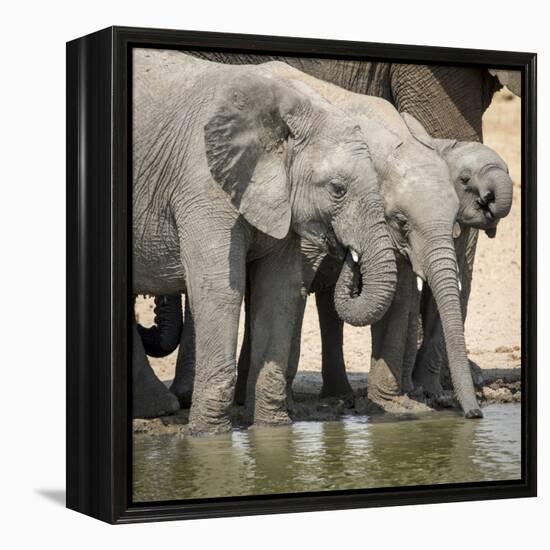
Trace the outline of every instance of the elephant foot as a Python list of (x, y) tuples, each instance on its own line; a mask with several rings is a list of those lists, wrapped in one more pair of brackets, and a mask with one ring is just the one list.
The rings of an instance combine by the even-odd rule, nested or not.
[(405, 394), (410, 394), (414, 392), (415, 387), (411, 376), (410, 375), (403, 377), (401, 391)]
[(294, 392), (292, 388), (292, 381), (288, 381), (290, 382), (287, 384), (286, 397), (286, 407), (289, 415), (292, 416), (295, 411), (297, 410), (297, 406), (296, 401), (294, 396)]
[(345, 399), (352, 398), (354, 394), (353, 390), (346, 377), (345, 379), (338, 381), (324, 382), (321, 391), (319, 395), (320, 398), (340, 398)]
[(239, 406), (243, 406), (246, 401), (246, 397), (247, 381), (246, 379), (242, 380), (238, 376), (235, 389), (234, 399), (234, 403)]
[(449, 390), (443, 390), (438, 394), (433, 395), (430, 397), (435, 407), (446, 408), (458, 408), (459, 406), (453, 391)]
[(374, 397), (369, 396), (370, 401), (379, 407), (385, 412), (391, 414), (406, 414), (431, 411), (432, 409), (422, 401), (412, 398), (407, 395), (398, 395), (396, 396), (381, 397), (379, 396)]
[(421, 392), (430, 398), (434, 396), (440, 395), (444, 391), (439, 378), (439, 373), (432, 373), (428, 372), (419, 376), (414, 376), (413, 379), (414, 391)]
[[(483, 370), (475, 362), (470, 359), (468, 359), (473, 383), (475, 388), (479, 390), (483, 387), (484, 383)], [(441, 365), (441, 384), (444, 390), (452, 390), (453, 388), (449, 368), (446, 362)]]
[(192, 403), (192, 396), (193, 388), (186, 385), (179, 385), (174, 382), (171, 386), (170, 390), (177, 398), (182, 409), (186, 409), (190, 408)]
[(159, 380), (159, 384), (152, 387), (145, 391), (141, 387), (140, 391), (134, 393), (132, 407), (133, 405), (133, 414), (134, 418), (151, 418), (170, 415), (174, 413), (180, 409), (180, 405), (176, 396), (171, 392)]
[(292, 424), (292, 421), (288, 414), (284, 413), (280, 413), (275, 415), (273, 414), (266, 416), (265, 415), (255, 416), (254, 421), (251, 427), (267, 426), (271, 427), (276, 426), (283, 426)]
[(484, 383), (484, 379), (483, 372), (480, 366), (473, 361), (469, 359), (470, 371), (471, 369), (472, 378), (475, 388), (479, 390), (483, 387)]
[(192, 436), (196, 437), (200, 437), (216, 435), (226, 433), (232, 430), (231, 422), (228, 420), (221, 421), (218, 423), (207, 422), (198, 420), (190, 420), (190, 421), (187, 427), (187, 433)]

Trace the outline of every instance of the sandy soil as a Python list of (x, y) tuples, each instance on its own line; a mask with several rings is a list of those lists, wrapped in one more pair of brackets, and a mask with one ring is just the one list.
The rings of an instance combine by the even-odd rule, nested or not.
[[(521, 331), (521, 283), (520, 266), (521, 256), (520, 231), (521, 225), (520, 168), (521, 152), (520, 129), (521, 112), (519, 99), (505, 89), (496, 95), (483, 120), (484, 142), (498, 152), (508, 164), (514, 184), (514, 202), (509, 216), (500, 222), (496, 238), (491, 240), (480, 234), (474, 269), (474, 278), (466, 324), (466, 339), (470, 356), (486, 373), (486, 385), (499, 378), (507, 377), (514, 385), (519, 378)], [(296, 390), (315, 394), (320, 388), (321, 346), (319, 328), (314, 298), (310, 297), (307, 304), (303, 328), (299, 377), (296, 381)], [(370, 350), (370, 329), (345, 325), (345, 355), (347, 367), (353, 385), (358, 389), (364, 387), (369, 366)], [(152, 366), (161, 379), (170, 380), (173, 376), (176, 357), (176, 352), (164, 359), (151, 359)], [(140, 323), (147, 326), (152, 323), (152, 300), (139, 298), (136, 308), (136, 317)], [(483, 391), (485, 399), (495, 397), (490, 386), (486, 386)], [(518, 369), (514, 372), (504, 372), (500, 369)]]

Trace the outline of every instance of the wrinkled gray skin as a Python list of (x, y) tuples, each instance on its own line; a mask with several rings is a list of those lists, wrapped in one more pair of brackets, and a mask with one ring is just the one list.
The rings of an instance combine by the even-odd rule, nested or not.
[[(443, 389), (440, 383), (439, 371), (421, 368), (432, 363), (425, 361), (415, 362), (417, 342), (417, 322), (420, 296), (412, 273), (406, 264), (400, 262), (398, 286), (393, 304), (381, 322), (373, 326), (373, 358), (370, 371), (369, 394), (374, 401), (394, 411), (398, 410), (397, 406), (409, 407), (403, 394), (420, 387), (429, 395), (444, 402)], [(432, 140), (413, 117), (404, 114), (404, 118), (415, 137), (439, 152), (449, 167), (452, 181), (459, 199), (458, 222), (453, 229), (454, 237), (458, 240), (461, 227), (473, 227), (484, 230), (493, 236), (499, 220), (508, 214), (512, 200), (512, 184), (506, 164), (495, 152), (482, 144), (469, 142), (463, 143), (447, 140)], [(320, 318), (324, 346), (330, 346), (331, 361), (323, 363), (323, 396), (350, 395), (351, 389), (346, 376), (342, 348), (342, 325), (330, 307), (331, 289), (326, 287), (327, 279), (315, 282), (326, 288), (317, 291), (316, 298), (321, 313)], [(408, 240), (414, 240), (410, 220), (421, 214), (421, 209), (429, 209), (428, 203), (419, 203), (417, 195), (413, 194), (403, 199), (408, 204), (400, 211), (409, 212), (407, 226)], [(425, 279), (426, 273), (414, 252), (406, 251), (415, 272)], [(333, 346), (335, 332), (340, 340), (340, 346)], [(425, 321), (424, 330), (428, 332), (431, 328)], [(431, 282), (432, 292), (437, 295)]]
[[(360, 263), (345, 262), (335, 288), (341, 297), (342, 317), (361, 325), (379, 321), (392, 301), (396, 280), (395, 258), (386, 224), (375, 171), (359, 124), (299, 81), (290, 83), (269, 67), (245, 66), (237, 68), (205, 62), (174, 51), (134, 50), (134, 293), (164, 295), (185, 293), (194, 323), (195, 372), (189, 426), (191, 434), (215, 433), (230, 430), (228, 410), (233, 399), (238, 321), (248, 265), (250, 292), (250, 321), (254, 329), (247, 394), (248, 413), (253, 422), (274, 424), (289, 422), (286, 406), (286, 374), (295, 319), (304, 297), (300, 240), (308, 240), (321, 251), (337, 250), (343, 255), (350, 247), (361, 255)], [(139, 337), (134, 338), (134, 415), (140, 415), (140, 407), (147, 408), (147, 393), (153, 375)], [(158, 409), (173, 407), (173, 395), (167, 392), (167, 404)], [(348, 219), (361, 220), (361, 225), (349, 225)]]
[[(332, 103), (357, 119), (362, 127), (380, 179), (380, 193), (383, 199), (386, 219), (396, 248), (406, 260), (398, 262), (399, 280), (395, 299), (382, 321), (373, 326), (373, 354), (369, 385), (369, 398), (378, 403), (383, 403), (403, 393), (403, 387), (410, 391), (413, 350), (416, 345), (416, 320), (418, 312), (418, 293), (412, 272), (429, 283), (441, 313), (453, 386), (459, 402), (467, 417), (479, 417), (481, 413), (478, 406), (467, 360), (458, 284), (458, 267), (454, 247), (453, 234), (458, 226), (457, 219), (468, 216), (482, 224), (486, 218), (469, 204), (477, 199), (469, 192), (467, 201), (462, 190), (463, 200), (460, 210), (457, 194), (451, 182), (453, 177), (445, 158), (460, 159), (460, 174), (473, 164), (472, 158), (491, 156), (492, 161), (497, 162), (498, 156), (480, 144), (465, 145), (448, 142), (440, 143), (449, 149), (443, 152), (414, 118), (406, 114), (400, 117), (395, 109), (385, 100), (352, 94), (278, 63), (280, 73), (292, 75), (320, 93)], [(335, 310), (342, 318), (339, 293), (337, 288), (334, 293)], [(498, 203), (499, 214), (505, 208), (507, 200)], [(495, 222), (491, 217), (491, 229)]]
[[(520, 95), (521, 87), (517, 72), (498, 71), (476, 68), (396, 64), (350, 60), (334, 60), (248, 54), (227, 54), (219, 52), (191, 52), (194, 56), (230, 64), (261, 63), (272, 60), (281, 60), (304, 72), (353, 92), (382, 97), (388, 100), (400, 111), (413, 115), (433, 138), (482, 142), (482, 115), (490, 103), (494, 93), (506, 84), (515, 95)], [(416, 361), (419, 371), (442, 372), (442, 384), (448, 388), (450, 379), (441, 322), (434, 299), (427, 284), (422, 293), (421, 306), (423, 326), (423, 343)], [(331, 335), (331, 342), (323, 342), (323, 372), (342, 371), (341, 342), (341, 331), (326, 314), (332, 311), (332, 296), (326, 292), (316, 294), (321, 325), (328, 329), (322, 333)], [(478, 231), (475, 227), (461, 226), (460, 237), (454, 240), (460, 267), (462, 311), (465, 318), (470, 290)], [(331, 381), (330, 388), (339, 393), (350, 390), (347, 380), (341, 378)]]
[[(369, 385), (369, 398), (384, 406), (412, 388), (411, 374), (416, 348), (416, 328), (419, 294), (413, 272), (430, 283), (442, 312), (454, 387), (462, 408), (468, 417), (480, 417), (466, 355), (457, 277), (458, 271), (453, 242), (453, 233), (458, 227), (456, 220), (459, 215), (479, 218), (478, 212), (472, 207), (470, 193), (461, 188), (462, 204), (460, 210), (458, 198), (451, 181), (451, 173), (442, 157), (443, 147), (450, 158), (458, 150), (463, 151), (457, 156), (462, 160), (473, 154), (470, 146), (443, 141), (439, 149), (415, 119), (404, 114), (404, 121), (389, 103), (379, 99), (356, 95), (312, 78), (282, 64), (273, 64), (278, 72), (306, 83), (359, 121), (364, 132), (377, 170), (381, 176), (380, 187), (385, 206), (385, 213), (395, 245), (400, 253), (398, 287), (394, 301), (383, 319), (373, 326), (373, 357)], [(322, 332), (331, 338), (331, 352), (341, 368), (323, 368), (324, 393), (350, 391), (343, 364), (341, 335), (342, 323), (336, 314), (342, 311), (339, 293), (334, 291), (334, 283), (340, 271), (341, 259), (326, 255), (311, 286), (306, 288), (317, 292)], [(257, 328), (247, 323), (244, 345), (239, 363), (239, 379), (237, 385), (237, 401), (243, 400), (250, 346)], [(294, 343), (289, 370), (289, 388), (296, 368), (299, 354), (300, 317), (295, 322)], [(306, 273), (310, 263), (318, 257), (318, 252), (302, 242)], [(473, 144), (478, 156), (493, 153), (479, 144)], [(335, 350), (334, 334), (340, 335), (339, 348)], [(464, 174), (465, 166), (460, 164), (460, 173)], [(255, 303), (252, 296), (246, 303)]]
[[(395, 411), (402, 405), (406, 410), (410, 405), (402, 395), (419, 386), (429, 395), (446, 402), (438, 371), (423, 370), (417, 365), (413, 372), (417, 348), (417, 324), (420, 296), (409, 263), (401, 261), (399, 265), (399, 279), (395, 298), (388, 312), (380, 322), (373, 326), (373, 356), (369, 385), (369, 394), (372, 400)], [(412, 117), (404, 113), (403, 117), (415, 138), (438, 152), (448, 165), (452, 182), (459, 200), (459, 207), (452, 235), (458, 240), (461, 225), (475, 227), (494, 235), (499, 220), (508, 214), (512, 200), (512, 184), (505, 162), (491, 149), (479, 143), (432, 139)], [(346, 375), (342, 348), (343, 342), (343, 324), (335, 311), (333, 285), (339, 264), (327, 258), (318, 271), (311, 290), (315, 290), (323, 343), (323, 383), (322, 396), (345, 396), (353, 393)], [(419, 183), (414, 183), (410, 194), (403, 194), (398, 211), (409, 212), (409, 216), (417, 227), (423, 223), (419, 221), (432, 208), (436, 208), (427, 198), (421, 200)], [(417, 256), (406, 246), (398, 245), (412, 263), (415, 272), (425, 279), (425, 271)], [(387, 173), (384, 162), (380, 162), (375, 147), (371, 147), (377, 169)], [(383, 141), (380, 135), (368, 133), (367, 141)], [(412, 239), (411, 222), (407, 220), (407, 232)], [(419, 153), (415, 151), (414, 162), (422, 161)], [(399, 154), (404, 156), (406, 148), (401, 144)], [(383, 199), (388, 203), (388, 194), (382, 192)], [(239, 364), (245, 364), (246, 350)], [(390, 213), (389, 223), (397, 226)], [(403, 184), (393, 182), (396, 188)], [(432, 328), (425, 325), (425, 331)], [(419, 362), (425, 366), (429, 362)]]
[[(484, 230), (490, 239), (496, 237), (498, 221), (508, 215), (512, 204), (513, 184), (506, 164), (500, 156), (490, 148), (478, 143), (434, 139), (432, 142), (449, 166), (453, 183), (460, 201), (458, 220), (460, 224), (460, 231), (466, 232), (467, 241), (459, 234), (456, 243), (457, 256), (460, 260), (460, 271), (471, 272), (473, 265), (473, 248), (469, 246), (474, 230)], [(427, 291), (422, 298), (426, 305), (422, 309), (422, 326), (424, 334), (424, 341), (417, 355), (414, 370), (414, 377), (417, 385), (421, 385), (428, 394), (437, 395), (444, 389), (451, 388), (450, 377), (446, 362), (442, 360), (443, 352), (438, 353), (434, 347), (440, 327), (438, 312), (433, 313), (429, 305), (431, 294)], [(469, 294), (470, 278), (462, 277), (462, 295)], [(472, 370), (478, 384), (482, 383), (478, 367), (471, 362)], [(467, 300), (462, 300), (463, 319), (466, 318)]]
[[(418, 120), (431, 137), (442, 139), (452, 139), (460, 141), (482, 141), (482, 115), (491, 102), (494, 93), (506, 84), (515, 95), (520, 95), (521, 85), (518, 72), (474, 68), (383, 63), (354, 60), (334, 60), (248, 54), (229, 54), (217, 52), (192, 52), (194, 56), (231, 64), (260, 63), (272, 60), (279, 60), (317, 78), (334, 84), (352, 92), (381, 97), (391, 102), (399, 111), (408, 113)], [(444, 386), (449, 387), (449, 373), (442, 327), (436, 304), (429, 288), (425, 285), (421, 302), (423, 326), (430, 328), (424, 331), (422, 348), (416, 361), (420, 369), (443, 373), (442, 379)], [(461, 226), (461, 236), (454, 241), (459, 261), (462, 291), (461, 298), (464, 319), (466, 315), (478, 235), (478, 231), (475, 227)], [(323, 346), (323, 363), (330, 363), (338, 360), (328, 351), (338, 346), (338, 335), (331, 344)], [(321, 302), (330, 302), (331, 297), (317, 296), (320, 317), (327, 309)], [(332, 328), (330, 320), (326, 319), (320, 323)]]

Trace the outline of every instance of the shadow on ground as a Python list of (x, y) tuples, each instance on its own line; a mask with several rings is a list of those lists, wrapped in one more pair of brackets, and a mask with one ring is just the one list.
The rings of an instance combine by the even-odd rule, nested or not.
[(55, 504), (65, 507), (66, 503), (66, 493), (65, 489), (39, 489), (35, 491), (35, 492)]

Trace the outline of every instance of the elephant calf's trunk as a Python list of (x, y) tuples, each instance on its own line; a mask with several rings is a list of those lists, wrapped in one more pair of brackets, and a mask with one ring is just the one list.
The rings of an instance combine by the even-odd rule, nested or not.
[(353, 257), (356, 253), (348, 250), (340, 275), (335, 288), (335, 307), (338, 314), (343, 321), (354, 326), (363, 326), (375, 323), (382, 318), (393, 300), (397, 279), (397, 274), (395, 254), (384, 222), (380, 222), (371, 228), (372, 239), (370, 245), (363, 246), (357, 264)]
[(445, 247), (435, 247), (428, 255), (428, 260), (426, 264), (426, 275), (440, 313), (454, 391), (466, 417), (471, 418), (479, 418), (483, 416), (478, 404), (473, 383), (465, 344), (464, 331), (457, 277), (458, 272), (456, 258), (452, 244), (450, 243)]

